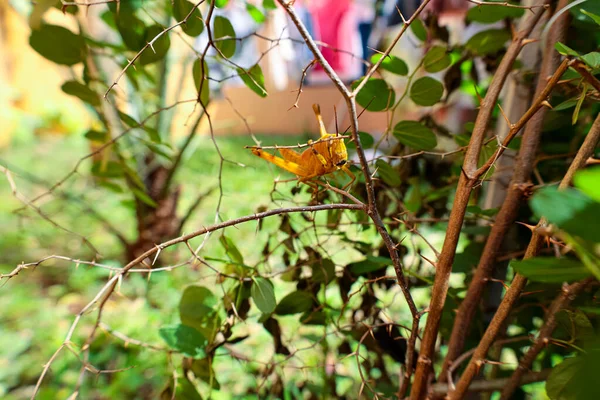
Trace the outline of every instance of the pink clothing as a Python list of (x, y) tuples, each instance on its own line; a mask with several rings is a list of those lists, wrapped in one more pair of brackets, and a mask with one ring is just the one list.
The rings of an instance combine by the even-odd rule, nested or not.
[[(357, 78), (360, 74), (360, 62), (350, 54), (357, 54), (360, 58), (360, 38), (358, 30), (358, 11), (352, 0), (311, 0), (304, 2), (313, 18), (314, 26), (314, 35), (317, 40), (328, 45), (321, 48), (324, 57), (335, 71), (344, 79)], [(322, 71), (322, 66), (316, 65), (315, 72)]]

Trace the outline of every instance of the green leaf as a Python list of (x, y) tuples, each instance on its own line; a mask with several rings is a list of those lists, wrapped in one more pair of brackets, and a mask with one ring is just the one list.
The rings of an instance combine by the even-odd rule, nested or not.
[(261, 97), (265, 98), (268, 94), (265, 88), (264, 76), (261, 68), (258, 63), (256, 64), (246, 71), (241, 68), (237, 68), (237, 72), (240, 77), (245, 84), (249, 88)]
[[(381, 64), (381, 68), (392, 73), (403, 76), (407, 75), (409, 71), (406, 63), (401, 59), (397, 57), (392, 55), (388, 55)], [(375, 53), (371, 58), (371, 63), (374, 64), (378, 62), (382, 58), (383, 54)]]
[(393, 134), (399, 142), (416, 150), (431, 150), (437, 146), (437, 140), (434, 132), (422, 124), (416, 121), (402, 121), (395, 125), (393, 130)]
[(100, 161), (95, 161), (92, 165), (91, 172), (93, 176), (104, 178), (120, 178), (124, 176), (124, 172), (121, 164), (117, 162), (111, 161), (106, 162)]
[(581, 56), (581, 58), (586, 64), (592, 68), (599, 68), (600, 66), (600, 52), (591, 52)]
[(579, 53), (560, 42), (556, 42), (554, 46), (557, 51), (561, 54), (567, 56), (573, 56), (578, 57)]
[[(215, 372), (212, 365), (213, 361), (212, 357), (209, 356), (202, 359), (197, 359), (193, 360), (191, 367), (195, 377), (200, 379), (209, 384), (212, 389), (218, 390), (220, 389), (220, 385), (216, 378)], [(184, 400), (192, 400), (190, 399), (184, 398)], [(186, 382), (186, 379), (182, 380)]]
[(158, 207), (158, 204), (146, 193), (142, 190), (138, 188), (132, 186), (131, 190), (135, 197), (147, 205), (152, 207), (154, 208)]
[(196, 59), (193, 64), (192, 71), (193, 77), (197, 91), (202, 91), (200, 97), (200, 101), (205, 107), (208, 105), (210, 93), (209, 82), (208, 78), (209, 74), (209, 70), (206, 61), (203, 62), (204, 69), (202, 68), (201, 59)]
[(447, 51), (446, 47), (438, 46), (434, 46), (428, 51), (423, 60), (423, 64), (424, 68), (427, 72), (434, 73), (438, 72), (443, 70), (449, 66), (451, 62), (451, 58)]
[[(145, 34), (145, 43), (149, 43), (155, 40), (152, 45), (145, 49), (139, 58), (139, 62), (141, 65), (145, 65), (153, 63), (163, 59), (166, 55), (170, 47), (170, 40), (168, 32), (164, 32), (164, 29), (158, 25), (154, 25), (147, 28)], [(161, 36), (157, 39), (155, 38), (159, 35)]]
[(215, 6), (219, 8), (223, 8), (228, 5), (229, 0), (215, 0)]
[(233, 262), (243, 265), (244, 264), (244, 260), (242, 255), (237, 247), (231, 239), (224, 235), (222, 235), (219, 240), (227, 254)]
[(197, 285), (193, 285), (186, 287), (179, 303), (179, 314), (182, 323), (193, 328), (211, 340), (218, 329), (220, 324), (220, 320), (217, 313), (216, 308), (219, 303), (218, 300), (210, 290), (205, 287)]
[(227, 58), (231, 58), (234, 54), (236, 50), (236, 36), (235, 31), (231, 23), (227, 18), (220, 16), (216, 16), (214, 19), (214, 29), (213, 27), (214, 43), (216, 48), (220, 50), (223, 56)]
[(508, 31), (501, 29), (491, 29), (476, 34), (467, 41), (466, 45), (466, 49), (477, 55), (482, 56), (495, 53), (504, 48), (505, 43), (511, 39), (511, 35)]
[[(386, 81), (382, 79), (370, 78), (361, 90), (357, 95), (356, 100), (358, 104), (369, 111), (376, 112), (385, 110), (392, 106), (395, 102), (395, 91), (388, 85)], [(362, 80), (358, 80), (351, 85), (354, 90)]]
[(63, 27), (47, 24), (43, 24), (40, 28), (32, 31), (29, 40), (30, 46), (37, 52), (45, 58), (57, 64), (64, 65), (73, 65), (83, 61), (86, 57), (87, 49), (84, 38)]
[(593, 200), (600, 203), (600, 166), (598, 166), (582, 170), (577, 172), (574, 177), (574, 183), (575, 187), (579, 189)]
[(206, 356), (205, 348), (207, 347), (208, 341), (202, 334), (195, 329), (186, 325), (179, 324), (175, 325), (164, 326), (159, 329), (159, 333), (168, 346), (180, 352), (189, 357), (196, 358), (202, 358)]
[(394, 187), (398, 186), (402, 183), (398, 172), (393, 167), (383, 160), (378, 159), (375, 164), (378, 176), (388, 185)]
[(427, 31), (423, 23), (420, 19), (416, 19), (411, 23), (410, 27), (411, 31), (412, 31), (416, 38), (423, 42), (427, 40)]
[(582, 84), (582, 91), (574, 109), (572, 117), (572, 125), (576, 125), (580, 112), (581, 108), (586, 97), (587, 92), (588, 90), (588, 86), (587, 82)]
[(360, 276), (368, 273), (377, 271), (387, 267), (388, 266), (393, 264), (391, 259), (386, 257), (379, 257), (367, 255), (365, 259), (354, 263), (349, 264), (346, 268), (355, 276)]
[(550, 282), (559, 283), (576, 281), (587, 277), (591, 275), (589, 271), (580, 261), (571, 259), (542, 257), (536, 257), (519, 261), (512, 261), (511, 265), (514, 270), (532, 281), (543, 282)]
[(312, 279), (316, 282), (322, 282), (327, 284), (335, 278), (335, 264), (329, 259), (318, 259), (311, 265), (312, 271)]
[[(199, 36), (203, 32), (204, 24), (201, 13), (198, 7), (196, 7), (185, 23), (181, 25), (182, 30), (188, 35), (192, 37)], [(183, 21), (188, 15), (195, 5), (187, 0), (174, 0), (173, 5), (173, 17), (179, 22)]]
[(61, 87), (62, 91), (70, 95), (74, 96), (87, 103), (93, 106), (100, 106), (100, 98), (97, 93), (92, 90), (87, 86), (83, 84), (76, 81), (66, 81)]
[(106, 132), (91, 130), (90, 130), (84, 134), (84, 137), (89, 140), (99, 142), (105, 142), (108, 138), (108, 133)]
[(584, 362), (580, 357), (566, 358), (563, 362), (554, 367), (546, 382), (546, 393), (551, 400), (563, 400), (578, 399), (581, 388), (579, 384), (573, 384), (580, 380), (576, 378), (582, 371), (584, 367)]
[(288, 315), (302, 313), (307, 311), (312, 308), (313, 300), (312, 296), (308, 293), (303, 291), (294, 291), (283, 298), (277, 305), (275, 310), (275, 314), (280, 315)]
[[(373, 146), (374, 142), (374, 137), (369, 134), (365, 132), (360, 131), (359, 133), (358, 131), (360, 141), (363, 149), (371, 148)], [(352, 149), (356, 149), (356, 144), (352, 141), (351, 141), (346, 144), (347, 148)]]
[(560, 111), (568, 109), (574, 107), (577, 103), (578, 102), (578, 98), (572, 98), (567, 100), (566, 100), (554, 107), (553, 108), (554, 111)]
[(251, 288), (251, 296), (255, 303), (262, 313), (266, 314), (270, 314), (275, 310), (276, 304), (276, 297), (275, 297), (273, 285), (270, 280), (265, 279), (260, 277), (253, 279), (253, 284)]
[(267, 10), (275, 10), (277, 7), (274, 0), (263, 0), (263, 2), (262, 4), (264, 9)]
[(410, 97), (415, 104), (422, 106), (432, 106), (441, 100), (444, 89), (442, 83), (430, 77), (422, 77), (413, 83), (410, 90)]
[(117, 28), (123, 40), (123, 42), (127, 48), (137, 52), (143, 48), (146, 43), (145, 41), (146, 27), (143, 21), (142, 21), (133, 14), (124, 12), (122, 10), (117, 14), (115, 14)]
[(494, 23), (509, 18), (517, 18), (522, 16), (525, 10), (513, 7), (489, 5), (480, 5), (469, 9), (466, 17), (467, 21), (476, 22), (486, 24)]
[(580, 9), (581, 13), (587, 16), (593, 20), (596, 24), (600, 25), (600, 16), (593, 13), (587, 11), (583, 9)]
[(266, 18), (263, 12), (258, 8), (252, 4), (250, 3), (246, 3), (246, 9), (249, 14), (254, 21), (259, 24), (263, 24), (266, 19)]
[(550, 223), (554, 224), (559, 228), (574, 236), (577, 236), (592, 242), (600, 242), (600, 203), (593, 200), (580, 191), (575, 189), (568, 189), (559, 191), (554, 187), (546, 187), (535, 193), (530, 202), (530, 204), (534, 212), (538, 217), (545, 216)]

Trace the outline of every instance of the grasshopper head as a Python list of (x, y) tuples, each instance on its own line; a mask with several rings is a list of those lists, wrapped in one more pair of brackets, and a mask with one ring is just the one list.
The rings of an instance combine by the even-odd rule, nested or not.
[(328, 142), (330, 155), (332, 164), (337, 167), (341, 167), (345, 165), (348, 159), (347, 150), (343, 139), (341, 138), (338, 140), (332, 140)]

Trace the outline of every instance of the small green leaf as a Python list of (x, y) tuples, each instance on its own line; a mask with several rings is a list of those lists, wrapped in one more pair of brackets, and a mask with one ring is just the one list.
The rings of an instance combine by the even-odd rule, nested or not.
[(468, 40), (465, 46), (466, 49), (477, 55), (482, 56), (495, 53), (504, 48), (506, 42), (511, 39), (511, 35), (508, 31), (501, 29), (491, 29), (476, 34)]
[(264, 22), (266, 18), (263, 12), (258, 8), (252, 4), (250, 3), (246, 3), (246, 9), (249, 14), (254, 21), (259, 24), (265, 23)]
[(146, 193), (142, 190), (132, 186), (131, 190), (135, 197), (147, 205), (154, 208), (158, 207), (158, 204)]
[(578, 100), (577, 98), (572, 98), (567, 100), (566, 100), (554, 107), (553, 108), (554, 111), (560, 111), (568, 109), (573, 107), (577, 104)]
[(220, 322), (216, 308), (219, 303), (218, 300), (208, 288), (197, 285), (193, 285), (186, 287), (179, 303), (179, 314), (182, 323), (193, 328), (201, 333), (206, 337), (211, 339), (219, 328)]
[(600, 52), (591, 52), (582, 56), (581, 58), (586, 64), (592, 68), (599, 68), (600, 66)]
[(574, 177), (574, 183), (575, 187), (579, 189), (593, 200), (600, 203), (600, 167), (594, 167), (583, 170), (577, 172)]
[(289, 294), (282, 299), (277, 305), (275, 310), (275, 314), (280, 315), (288, 315), (302, 313), (307, 311), (312, 308), (313, 300), (312, 296), (308, 293), (304, 291), (296, 291)]
[[(369, 134), (365, 132), (360, 131), (359, 133), (358, 131), (360, 141), (363, 149), (367, 149), (372, 147), (374, 143), (374, 137)], [(347, 148), (352, 149), (356, 149), (356, 144), (352, 141), (351, 141), (346, 144)]]
[(568, 189), (559, 191), (554, 187), (546, 187), (535, 193), (530, 202), (530, 204), (537, 217), (545, 216), (549, 222), (570, 234), (594, 242), (600, 242), (600, 218), (596, 218), (600, 213), (600, 203), (593, 200), (580, 191), (575, 189)]
[(208, 66), (205, 60), (201, 65), (200, 59), (196, 59), (193, 64), (192, 71), (193, 77), (197, 91), (201, 90), (200, 101), (205, 107), (208, 105), (210, 93), (209, 82), (208, 78), (209, 74)]
[(170, 40), (168, 32), (164, 32), (164, 29), (158, 25), (154, 25), (147, 28), (145, 34), (145, 43), (152, 43), (152, 46), (148, 46), (140, 56), (138, 61), (142, 65), (147, 65), (162, 60), (166, 55), (170, 47)]
[(124, 176), (124, 172), (121, 164), (117, 162), (111, 161), (105, 162), (101, 161), (97, 161), (92, 164), (91, 172), (93, 176), (104, 178), (120, 178)]
[(173, 0), (173, 17), (179, 22), (183, 21), (193, 8), (194, 10), (188, 18), (186, 22), (181, 25), (182, 30), (188, 35), (192, 37), (199, 36), (203, 32), (204, 24), (201, 13), (198, 7), (194, 9), (195, 5), (187, 0)]
[(108, 133), (106, 132), (97, 131), (93, 130), (90, 130), (84, 134), (84, 137), (89, 140), (99, 142), (105, 142), (108, 138)]
[(587, 11), (583, 9), (580, 9), (581, 13), (587, 16), (593, 20), (596, 24), (600, 25), (600, 16)]
[[(376, 112), (385, 110), (392, 106), (395, 102), (395, 91), (388, 85), (386, 81), (382, 79), (370, 78), (361, 90), (356, 96), (356, 100), (358, 104), (369, 111)], [(354, 90), (357, 87), (361, 80), (353, 82), (352, 86)]]
[(573, 56), (578, 57), (579, 53), (560, 42), (556, 42), (554, 46), (557, 51), (561, 54), (567, 56)]
[(576, 281), (592, 275), (589, 271), (580, 261), (571, 259), (542, 257), (536, 257), (519, 261), (512, 261), (511, 265), (514, 270), (524, 276), (533, 281), (542, 282), (550, 282), (559, 283)]
[(146, 43), (145, 41), (146, 27), (143, 21), (138, 18), (132, 13), (125, 12), (121, 9), (118, 14), (113, 14), (114, 18), (116, 18), (116, 25), (119, 32), (126, 47), (136, 52), (142, 49)]
[(393, 130), (393, 134), (399, 142), (416, 150), (431, 150), (437, 146), (437, 140), (434, 132), (422, 124), (416, 121), (402, 121), (395, 125)]
[(335, 276), (335, 264), (331, 260), (327, 259), (318, 259), (311, 265), (312, 271), (312, 279), (316, 282), (322, 282), (328, 284)]
[(202, 358), (206, 356), (205, 348), (207, 347), (208, 341), (202, 334), (195, 329), (185, 325), (180, 324), (176, 325), (164, 326), (159, 329), (159, 333), (168, 346), (180, 352), (189, 357), (196, 358)]
[(411, 31), (412, 31), (416, 38), (423, 42), (427, 40), (427, 31), (423, 23), (420, 19), (416, 19), (411, 23), (410, 27)]
[(37, 52), (45, 58), (57, 64), (64, 65), (73, 65), (83, 61), (86, 57), (87, 49), (84, 38), (63, 27), (54, 25), (44, 24), (38, 29), (32, 30), (29, 40), (30, 46)]
[(264, 76), (261, 68), (258, 63), (256, 64), (246, 71), (241, 68), (237, 68), (237, 72), (240, 77), (245, 84), (249, 88), (261, 97), (266, 97), (268, 93), (265, 88)]
[(227, 18), (220, 16), (216, 16), (214, 19), (214, 26), (213, 31), (214, 39), (214, 43), (217, 49), (221, 51), (222, 55), (227, 58), (231, 58), (235, 54), (236, 48), (236, 36), (235, 31), (231, 23)]
[(384, 257), (379, 257), (367, 255), (365, 259), (354, 263), (349, 264), (346, 268), (350, 271), (353, 275), (358, 276), (377, 271), (387, 267), (388, 266), (393, 264), (391, 259)]
[(388, 185), (394, 187), (398, 186), (402, 183), (398, 172), (384, 160), (378, 159), (375, 164), (377, 171), (378, 176)]
[(447, 51), (445, 47), (438, 46), (434, 46), (428, 51), (423, 60), (423, 65), (425, 70), (430, 73), (435, 73), (443, 70), (449, 66), (451, 62), (451, 58)]
[(97, 93), (92, 90), (87, 86), (79, 82), (75, 81), (66, 81), (61, 87), (62, 91), (70, 95), (74, 96), (87, 103), (93, 106), (100, 106), (100, 98)]
[(587, 92), (588, 90), (588, 86), (587, 82), (582, 84), (582, 91), (574, 109), (572, 117), (572, 125), (576, 125), (580, 112), (581, 108), (586, 97)]
[(494, 23), (509, 18), (517, 18), (522, 16), (526, 10), (508, 6), (480, 5), (469, 9), (466, 17), (467, 21), (476, 22), (486, 24)]
[[(388, 55), (381, 64), (381, 68), (392, 73), (403, 76), (407, 75), (409, 71), (406, 63), (401, 59), (397, 57), (392, 55)], [(375, 53), (371, 58), (371, 63), (374, 64), (378, 62), (382, 58), (383, 54)]]
[(222, 235), (219, 240), (227, 254), (233, 262), (243, 265), (244, 264), (244, 260), (242, 255), (237, 247), (231, 239), (224, 235)]
[(229, 0), (215, 0), (215, 6), (219, 8), (223, 8), (228, 4)]
[(442, 83), (430, 77), (422, 77), (413, 83), (410, 90), (410, 97), (415, 104), (422, 106), (432, 106), (441, 100), (444, 89)]
[(255, 303), (262, 313), (267, 314), (271, 313), (275, 310), (276, 304), (276, 297), (275, 297), (273, 285), (270, 280), (265, 279), (260, 277), (254, 279), (251, 289), (251, 296)]
[(267, 10), (274, 10), (276, 9), (276, 5), (274, 0), (263, 0), (263, 2), (262, 4), (264, 9)]

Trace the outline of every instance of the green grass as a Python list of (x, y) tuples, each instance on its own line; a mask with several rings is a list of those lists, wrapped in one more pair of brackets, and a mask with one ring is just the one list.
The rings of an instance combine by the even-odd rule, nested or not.
[[(107, 271), (52, 259), (33, 269), (24, 270), (11, 280), (2, 282), (0, 301), (0, 324), (3, 328), (0, 332), (0, 396), (7, 399), (28, 398), (44, 364), (61, 344), (75, 315), (98, 291), (110, 276)], [(164, 345), (157, 332), (160, 326), (178, 321), (177, 306), (183, 289), (190, 284), (201, 284), (220, 291), (203, 269), (184, 267), (171, 272), (155, 273), (148, 277), (134, 274), (128, 277), (108, 304), (102, 320), (113, 328), (131, 337), (153, 344)], [(102, 263), (122, 265), (123, 248), (81, 205), (88, 204), (131, 238), (135, 230), (135, 215), (127, 206), (130, 195), (113, 193), (95, 185), (88, 173), (89, 164), (84, 163), (78, 172), (54, 193), (37, 203), (44, 214), (64, 227), (90, 240), (103, 255)], [(281, 172), (251, 154), (244, 146), (253, 144), (247, 137), (216, 138), (222, 154), (226, 160), (221, 173), (221, 191), (213, 191), (186, 226), (187, 233), (215, 222), (254, 213), (261, 206), (274, 207), (271, 194), (274, 180)], [(121, 398), (152, 397), (168, 382), (171, 373), (166, 354), (133, 346), (123, 347), (123, 342), (101, 331), (92, 346), (91, 364), (104, 368), (115, 369), (136, 366), (119, 372), (86, 379), (80, 394), (80, 398)], [(0, 273), (9, 273), (19, 262), (33, 262), (52, 254), (90, 260), (92, 255), (78, 236), (55, 227), (30, 209), (18, 213), (12, 212), (23, 204), (12, 195), (7, 179), (0, 180)], [(59, 138), (49, 137), (28, 141), (20, 141), (0, 155), (0, 162), (11, 170), (19, 192), (29, 200), (40, 194), (70, 171), (80, 157), (89, 152), (87, 141), (76, 137)], [(219, 184), (219, 157), (210, 138), (200, 137), (193, 153), (189, 156), (177, 177), (182, 189), (180, 210), (185, 210), (199, 194)], [(70, 351), (63, 351), (54, 363), (38, 399), (67, 398), (76, 385), (81, 364)], [(276, 231), (279, 219), (266, 220), (263, 231), (257, 232), (257, 222), (252, 222), (225, 230), (225, 234), (233, 239), (250, 266), (260, 259), (260, 250), (255, 246), (269, 239), (269, 232)], [(237, 391), (257, 384), (245, 368), (227, 362), (220, 368), (221, 380), (234, 382), (242, 373), (245, 378), (236, 382)], [(95, 312), (83, 318), (72, 340), (74, 350), (79, 351), (95, 318)], [(211, 236), (202, 253), (206, 258), (227, 259), (216, 234)], [(296, 185), (291, 182), (277, 186), (280, 192), (273, 195), (279, 205), (290, 205), (290, 189)], [(168, 251), (167, 261), (175, 263), (191, 255), (184, 245)], [(263, 138), (263, 143), (294, 144), (303, 138)], [(256, 346), (272, 339), (263, 331), (249, 340)], [(290, 289), (286, 285), (278, 287), (278, 298)], [(220, 215), (216, 215), (218, 201), (221, 194)], [(200, 237), (191, 242), (195, 246), (202, 242)], [(291, 174), (281, 173), (281, 178), (291, 178)], [(148, 390), (148, 397), (139, 393)], [(216, 263), (219, 269), (227, 265)]]

